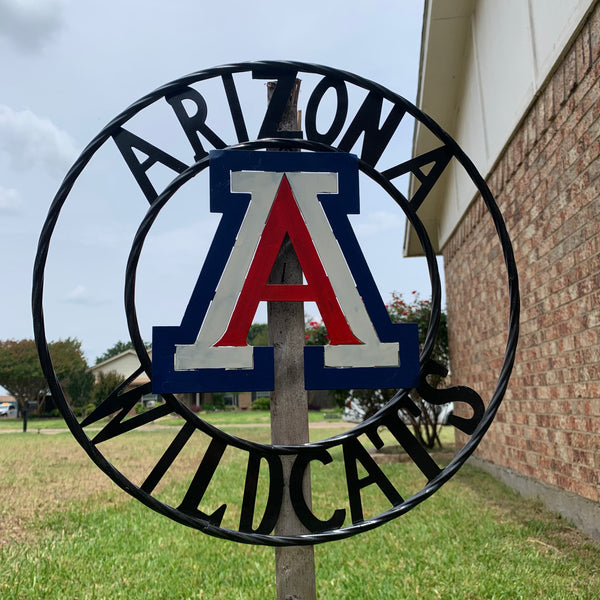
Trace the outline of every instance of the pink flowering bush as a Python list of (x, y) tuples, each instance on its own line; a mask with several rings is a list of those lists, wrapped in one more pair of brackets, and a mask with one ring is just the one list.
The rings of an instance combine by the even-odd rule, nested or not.
[[(420, 411), (420, 415), (415, 415), (406, 409), (400, 409), (403, 419), (411, 426), (417, 440), (426, 448), (432, 448), (437, 445), (442, 446), (439, 438), (440, 416), (444, 407), (428, 404), (415, 390), (411, 390), (410, 398)], [(431, 314), (431, 303), (427, 300), (421, 300), (419, 294), (414, 290), (410, 301), (405, 301), (401, 294), (394, 292), (391, 301), (385, 306), (393, 323), (414, 323), (418, 325), (420, 351), (424, 345)], [(397, 391), (396, 389), (355, 389), (351, 390), (332, 390), (338, 404), (342, 405), (351, 402), (360, 406), (365, 412), (365, 418), (369, 417), (390, 401)], [(442, 312), (436, 340), (430, 358), (449, 369), (448, 335), (446, 314)], [(327, 342), (325, 325), (312, 320), (307, 325), (307, 343), (322, 344)], [(430, 376), (427, 381), (436, 388), (443, 382), (440, 376)]]
[(329, 344), (329, 336), (325, 326), (322, 321), (311, 320), (307, 320), (305, 327), (305, 345), (325, 345)]
[[(413, 290), (411, 302), (407, 302), (403, 299), (402, 295), (396, 292), (392, 293), (392, 300), (386, 307), (393, 323), (417, 323), (419, 332), (419, 346), (422, 350), (429, 324), (431, 312), (431, 304), (429, 300), (421, 300), (419, 294)], [(449, 369), (449, 358), (448, 341), (447, 320), (445, 312), (442, 311), (440, 319), (440, 325), (431, 358)]]

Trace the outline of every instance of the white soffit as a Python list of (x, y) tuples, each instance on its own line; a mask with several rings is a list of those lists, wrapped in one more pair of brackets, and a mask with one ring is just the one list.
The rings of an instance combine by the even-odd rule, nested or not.
[[(437, 1), (426, 0), (425, 4), (418, 92), (417, 97), (417, 106), (436, 121), (445, 130), (451, 133), (456, 119), (456, 102), (462, 82), (464, 58), (471, 25), (471, 15), (475, 0)], [(418, 214), (428, 232), (435, 250), (439, 250), (438, 236), (439, 224), (439, 212), (443, 196), (443, 190), (448, 186), (448, 177), (444, 174), (430, 193), (426, 201), (419, 210)], [(422, 154), (439, 146), (439, 141), (417, 121), (413, 141), (413, 157)], [(417, 236), (407, 223), (404, 246), (404, 256), (422, 256), (423, 252)], [(416, 181), (411, 177), (410, 188), (411, 197)]]
[[(590, 0), (464, 0), (426, 0), (425, 7), (417, 106), (432, 118), (455, 139), (473, 161), (484, 177), (488, 175), (545, 81), (550, 75), (595, 1)], [(428, 231), (436, 251), (440, 252), (475, 196), (475, 189), (462, 169), (453, 160), (418, 212)], [(413, 157), (440, 145), (426, 128), (416, 124), (413, 142)], [(422, 250), (414, 232), (407, 227), (404, 244), (404, 255), (409, 256), (423, 255)], [(411, 195), (416, 182), (411, 180)]]

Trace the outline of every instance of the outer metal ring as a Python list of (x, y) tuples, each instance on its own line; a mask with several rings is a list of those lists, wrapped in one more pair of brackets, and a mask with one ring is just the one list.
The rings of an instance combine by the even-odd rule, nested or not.
[[(42, 367), (53, 395), (73, 435), (96, 464), (123, 489), (154, 510), (176, 521), (218, 537), (242, 542), (277, 546), (314, 544), (347, 537), (376, 527), (406, 512), (431, 495), (454, 474), (473, 452), (494, 418), (507, 387), (516, 352), (519, 318), (519, 297), (517, 271), (510, 241), (499, 210), (485, 182), (472, 163), (456, 143), (434, 121), (403, 98), (380, 85), (349, 73), (321, 66), (302, 63), (265, 61), (228, 65), (194, 73), (169, 83), (137, 101), (106, 126), (86, 148), (66, 176), (51, 206), (40, 237), (34, 268), (32, 300), (35, 337)], [(470, 439), (447, 467), (421, 490), (398, 505), (368, 520), (337, 530), (294, 536), (281, 536), (246, 533), (218, 527), (165, 504), (133, 484), (108, 462), (82, 429), (70, 408), (54, 372), (46, 338), (43, 310), (43, 288), (45, 267), (51, 239), (62, 208), (75, 182), (100, 147), (125, 123), (144, 108), (185, 86), (208, 79), (247, 71), (277, 73), (301, 72), (321, 75), (344, 81), (377, 93), (390, 102), (400, 104), (407, 112), (426, 126), (446, 145), (477, 186), (492, 218), (501, 244), (507, 270), (510, 301), (509, 329), (504, 361), (493, 396), (482, 419)], [(143, 367), (151, 377), (151, 364), (139, 333), (135, 311), (135, 272), (145, 236), (161, 208), (182, 185), (208, 165), (208, 158), (193, 165), (174, 179), (152, 204), (135, 237), (128, 263), (125, 294), (126, 311), (131, 337)], [(224, 436), (229, 444), (244, 450), (256, 450), (262, 453), (295, 454), (338, 445), (351, 436), (355, 437), (372, 427), (387, 414), (397, 410), (397, 404), (408, 394), (408, 390), (400, 390), (393, 400), (370, 419), (342, 435), (302, 446), (267, 446), (246, 441), (224, 433), (203, 421), (182, 405), (174, 396), (166, 395), (165, 399), (172, 409), (210, 436)], [(361, 161), (360, 170), (384, 188), (404, 211), (414, 227), (425, 250), (432, 286), (432, 314), (421, 359), (423, 366), (432, 349), (440, 317), (441, 288), (435, 255), (423, 226), (413, 208), (392, 183), (373, 167)], [(305, 140), (283, 139), (263, 139), (232, 146), (249, 149), (291, 147), (317, 151), (336, 151), (336, 148)]]

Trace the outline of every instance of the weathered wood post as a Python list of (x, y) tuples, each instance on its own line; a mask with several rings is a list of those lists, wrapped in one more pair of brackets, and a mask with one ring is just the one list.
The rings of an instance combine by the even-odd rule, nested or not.
[[(274, 347), (274, 389), (271, 395), (271, 439), (273, 444), (302, 444), (309, 441), (308, 413), (308, 402), (304, 382), (304, 308), (302, 302), (269, 302), (267, 307), (269, 335), (269, 344)], [(276, 547), (275, 552), (277, 600), (316, 600), (314, 549), (311, 545), (291, 547)], [(270, 283), (287, 284), (302, 284), (303, 277), (301, 267), (287, 235), (272, 270)], [(297, 534), (305, 529), (296, 516), (291, 503), (288, 486), (286, 486), (279, 518), (275, 531), (276, 535)], [(297, 80), (279, 127), (282, 131), (298, 130), (297, 103), (300, 81)], [(282, 456), (284, 481), (288, 481), (294, 456)], [(310, 479), (308, 470), (304, 483), (304, 496), (310, 499)], [(268, 83), (268, 100), (270, 101), (275, 84)]]

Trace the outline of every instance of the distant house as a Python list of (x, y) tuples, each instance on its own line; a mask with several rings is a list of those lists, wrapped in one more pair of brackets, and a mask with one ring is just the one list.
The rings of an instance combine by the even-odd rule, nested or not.
[[(131, 349), (125, 351), (91, 367), (90, 371), (96, 379), (102, 373), (115, 372), (128, 379), (140, 366), (140, 362), (135, 351)], [(249, 409), (253, 401), (261, 392), (226, 392), (221, 399), (225, 406), (231, 406), (243, 410)], [(190, 393), (176, 394), (179, 399), (188, 406), (202, 408), (206, 406), (214, 406), (216, 399), (214, 393), (204, 392)], [(149, 382), (149, 379), (145, 372), (134, 379), (128, 389), (132, 389)], [(156, 400), (158, 396), (150, 394), (144, 397), (143, 401)], [(152, 348), (147, 351), (152, 357)]]
[[(135, 351), (131, 349), (123, 352), (97, 364), (89, 369), (96, 379), (101, 373), (106, 375), (110, 372), (115, 372), (126, 378), (130, 377), (140, 366), (140, 362)], [(148, 383), (149, 379), (144, 372), (132, 382), (131, 388)], [(149, 353), (151, 357), (151, 349), (150, 348)]]
[[(219, 395), (209, 392), (201, 392), (176, 394), (181, 401), (188, 406), (202, 409), (207, 406), (211, 407), (223, 403), (225, 407), (232, 407), (242, 410), (250, 409), (253, 401), (259, 397), (269, 397), (270, 392), (246, 392), (226, 392)], [(115, 372), (127, 379), (140, 367), (140, 362), (135, 351), (130, 349), (93, 366), (90, 370), (97, 380), (100, 373), (106, 374), (110, 372)], [(333, 405), (333, 400), (326, 390), (310, 390), (308, 394), (309, 406), (314, 409), (329, 408)], [(149, 382), (149, 377), (143, 372), (130, 385), (129, 390)], [(156, 395), (149, 394), (144, 397), (143, 402), (158, 399)], [(152, 348), (147, 351), (152, 357)]]

